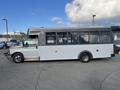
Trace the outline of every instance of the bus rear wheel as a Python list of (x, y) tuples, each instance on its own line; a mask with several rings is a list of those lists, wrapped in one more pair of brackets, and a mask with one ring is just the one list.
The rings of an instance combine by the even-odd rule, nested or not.
[(86, 63), (90, 62), (91, 58), (91, 55), (88, 53), (82, 53), (79, 57), (80, 61), (84, 63)]

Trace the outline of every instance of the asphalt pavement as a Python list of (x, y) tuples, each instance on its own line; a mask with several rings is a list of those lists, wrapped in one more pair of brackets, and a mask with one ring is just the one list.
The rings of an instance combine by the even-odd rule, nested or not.
[(117, 56), (113, 58), (109, 59), (104, 59), (94, 60), (88, 63), (82, 63), (79, 61), (65, 61), (39, 62), (26, 62), (18, 64), (15, 63), (10, 60), (9, 60), (2, 54), (7, 50), (0, 50), (0, 90), (119, 90), (120, 88), (120, 56)]

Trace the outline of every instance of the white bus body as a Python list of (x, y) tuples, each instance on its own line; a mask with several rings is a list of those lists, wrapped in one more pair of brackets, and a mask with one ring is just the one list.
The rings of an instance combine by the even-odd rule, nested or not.
[[(94, 58), (108, 58), (108, 57), (111, 57), (112, 55), (114, 55), (113, 43), (112, 43), (111, 34), (109, 33), (110, 31), (108, 30), (108, 28), (107, 29), (99, 28), (99, 29), (90, 29), (90, 30), (92, 30), (93, 33), (93, 36), (90, 34), (91, 33), (91, 31), (89, 31), (89, 29), (85, 29), (86, 31), (82, 31), (82, 34), (81, 34), (81, 29), (79, 30), (79, 29), (75, 30), (75, 34), (72, 28), (72, 30), (71, 29), (69, 30), (67, 29), (67, 31), (66, 30), (63, 30), (63, 29), (60, 31), (59, 30), (57, 31), (57, 30), (43, 30), (43, 31), (41, 31), (41, 33), (40, 33), (40, 37), (39, 37), (39, 45), (35, 47), (24, 47), (24, 48), (19, 48), (20, 49), (12, 48), (10, 49), (10, 53), (13, 58), (15, 62), (22, 62), (18, 60), (27, 61), (27, 60), (40, 60), (40, 61), (48, 61), (48, 60), (70, 60), (70, 59), (84, 59), (84, 61), (83, 62), (88, 62), (89, 60), (88, 59), (94, 59)], [(82, 35), (85, 34), (83, 32), (87, 33), (86, 32), (90, 32), (90, 33), (88, 33), (88, 39), (89, 39), (89, 41), (88, 41), (89, 43), (87, 43), (85, 44), (85, 43), (80, 44), (79, 42), (82, 42), (82, 40), (80, 39), (81, 37), (79, 37), (80, 35), (78, 34), (79, 32), (81, 35), (83, 37)], [(104, 32), (106, 33), (107, 31), (109, 34), (108, 34), (109, 39), (107, 39), (107, 37), (105, 37), (104, 41), (101, 40), (105, 35), (103, 35)], [(103, 35), (103, 36), (98, 37), (99, 36), (94, 34), (94, 33), (100, 32), (98, 34), (100, 33), (101, 35)], [(78, 41), (78, 39), (79, 39), (79, 42), (74, 42), (74, 39), (76, 39)], [(78, 36), (79, 38), (77, 39), (76, 37), (76, 35), (79, 35), (79, 36)], [(96, 40), (96, 42), (91, 41), (94, 39)], [(84, 39), (86, 39), (86, 36), (84, 36)], [(65, 43), (63, 44), (63, 41), (65, 41)], [(85, 54), (86, 56), (88, 55), (88, 57), (85, 57)], [(65, 40), (67, 40), (67, 44)], [(57, 36), (54, 36), (54, 35), (57, 35)], [(102, 42), (102, 43), (99, 43), (99, 42)], [(102, 31), (101, 29), (103, 29)], [(68, 32), (70, 32), (69, 34)], [(104, 44), (103, 42), (105, 42)], [(55, 40), (54, 40), (55, 37)], [(50, 34), (51, 33), (51, 35)], [(66, 38), (67, 37), (67, 39)], [(106, 40), (106, 42), (105, 41)]]
[[(67, 59), (65, 60), (69, 59), (67, 60), (72, 59), (78, 59), (80, 53), (82, 53), (84, 51), (90, 51), (88, 52), (92, 53), (93, 58), (100, 58), (111, 57), (111, 53), (113, 53), (113, 49), (112, 51), (109, 47), (113, 47), (113, 45), (109, 44), (111, 45), (104, 45), (100, 44), (102, 45), (97, 46), (99, 45), (80, 45), (82, 46), (78, 45), (73, 45), (63, 46), (65, 45), (61, 46), (53, 46), (49, 47), (51, 46), (39, 47), (40, 52), (39, 50), (40, 59), (41, 60), (56, 60)], [(96, 51), (99, 50), (99, 52)]]

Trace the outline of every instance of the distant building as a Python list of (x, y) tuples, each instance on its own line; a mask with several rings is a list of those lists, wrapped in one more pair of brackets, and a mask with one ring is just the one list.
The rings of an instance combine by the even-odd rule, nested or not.
[(0, 41), (7, 41), (7, 37), (8, 37), (8, 40), (14, 39), (23, 40), (25, 38), (26, 38), (27, 35), (24, 33), (18, 32), (20, 33), (16, 32), (11, 32), (13, 33), (9, 33), (8, 36), (5, 34), (7, 33), (4, 33), (0, 34)]

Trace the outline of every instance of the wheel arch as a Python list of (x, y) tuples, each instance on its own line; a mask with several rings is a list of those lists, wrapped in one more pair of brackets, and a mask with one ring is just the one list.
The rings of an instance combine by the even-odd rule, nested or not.
[(12, 58), (15, 54), (19, 53), (23, 55), (23, 57), (24, 57), (23, 53), (19, 52), (14, 52), (11, 56)]

